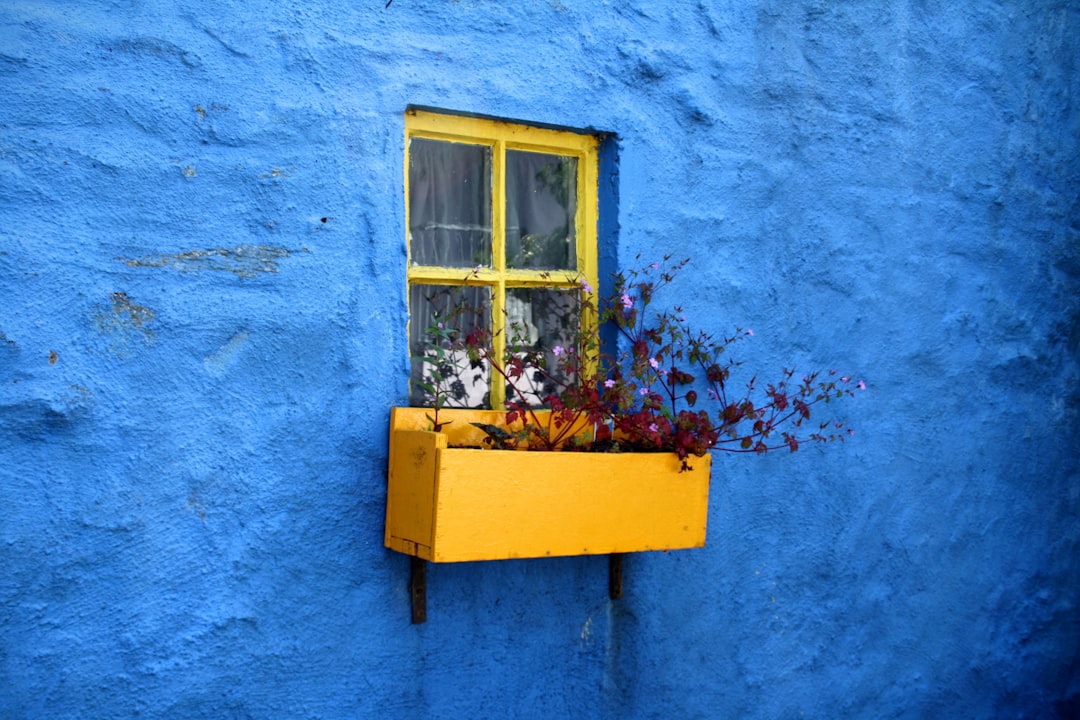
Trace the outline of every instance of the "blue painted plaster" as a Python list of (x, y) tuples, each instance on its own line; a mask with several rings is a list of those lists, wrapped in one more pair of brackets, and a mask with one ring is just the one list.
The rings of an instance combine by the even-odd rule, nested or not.
[[(1073, 2), (895, 3), (576, 1), (102, 3), (5, 3), (0, 17), (0, 453), (0, 716), (15, 718), (883, 718), (1075, 717), (1080, 699), (1080, 477), (1077, 424), (1080, 336), (1078, 176), (1080, 11)], [(790, 456), (716, 457), (706, 549), (628, 557), (626, 597), (608, 601), (604, 557), (430, 566), (428, 623), (408, 624), (407, 558), (382, 548), (388, 407), (405, 402), (408, 371), (402, 181), (403, 111), (411, 104), (611, 132), (614, 187), (606, 190), (603, 259), (609, 268), (668, 253), (696, 257), (678, 298), (696, 317), (756, 330), (740, 353), (757, 367), (844, 367), (870, 386), (849, 410), (854, 442)]]

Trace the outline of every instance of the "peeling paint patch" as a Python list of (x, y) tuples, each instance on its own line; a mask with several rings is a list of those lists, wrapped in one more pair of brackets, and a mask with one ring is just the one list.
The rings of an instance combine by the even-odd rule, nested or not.
[(198, 56), (169, 41), (154, 37), (142, 37), (131, 39), (124, 39), (111, 43), (107, 47), (108, 52), (117, 51), (139, 57), (149, 57), (178, 60), (184, 65), (190, 68), (198, 68), (203, 64)]
[(113, 306), (113, 316), (125, 324), (149, 334), (149, 330), (145, 329), (144, 325), (154, 319), (155, 313), (147, 307), (132, 303), (126, 292), (116, 292), (110, 294)]
[(148, 326), (155, 318), (155, 312), (147, 307), (133, 302), (126, 292), (115, 292), (110, 294), (111, 308), (100, 312), (96, 319), (96, 324), (102, 332), (110, 337), (110, 351), (120, 357), (126, 357), (129, 353), (132, 340), (140, 337), (148, 344), (153, 341), (154, 335)]
[(580, 645), (582, 649), (587, 649), (591, 644), (593, 633), (593, 620), (591, 616), (588, 616), (582, 628), (580, 635)]
[(291, 168), (287, 170), (284, 170), (280, 168), (274, 167), (267, 173), (260, 174), (260, 179), (264, 180), (269, 179), (286, 178), (290, 176), (295, 172), (295, 168)]
[(201, 104), (195, 104), (194, 111), (198, 116), (200, 120), (205, 120), (210, 113), (219, 113), (227, 111), (229, 108), (227, 104), (221, 103), (211, 102), (208, 107)]
[(188, 498), (187, 505), (187, 510), (201, 519), (205, 521), (206, 517), (206, 506), (200, 499), (196, 492), (192, 490)]
[(254, 277), (261, 273), (278, 273), (278, 260), (291, 256), (296, 251), (282, 247), (266, 245), (241, 245), (233, 248), (220, 248), (188, 251), (180, 253), (152, 256), (136, 259), (121, 259), (130, 267), (160, 268), (169, 267), (185, 272), (195, 272), (207, 270), (231, 272), (240, 277)]
[(222, 376), (230, 366), (234, 364), (243, 347), (248, 343), (250, 333), (240, 332), (235, 335), (224, 345), (215, 352), (204, 359), (204, 366), (208, 373), (216, 377)]

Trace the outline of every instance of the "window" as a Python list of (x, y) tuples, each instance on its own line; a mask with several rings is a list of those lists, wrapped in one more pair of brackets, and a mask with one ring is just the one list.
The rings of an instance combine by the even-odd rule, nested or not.
[[(577, 316), (575, 295), (583, 283), (597, 287), (598, 137), (589, 134), (529, 126), (491, 119), (442, 114), (412, 109), (406, 113), (405, 183), (410, 325), (410, 353), (413, 357), (410, 402), (415, 405), (431, 404), (417, 384), (424, 378), (426, 364), (416, 359), (425, 352), (426, 332), (453, 301), (480, 309), (476, 321), (493, 330), (496, 355), (503, 356), (508, 326), (548, 349), (575, 337), (581, 322), (587, 328), (593, 318)], [(506, 391), (485, 368), (474, 368), (458, 376), (459, 388), (454, 406), (502, 408)]]

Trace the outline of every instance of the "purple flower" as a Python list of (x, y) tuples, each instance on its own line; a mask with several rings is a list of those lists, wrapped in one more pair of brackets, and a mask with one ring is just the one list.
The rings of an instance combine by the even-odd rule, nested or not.
[(649, 431), (654, 433), (658, 432), (659, 428), (658, 427), (655, 423), (651, 423), (649, 426)]
[(649, 392), (648, 388), (642, 388), (637, 392), (642, 396), (646, 396), (650, 393)]
[(624, 309), (629, 309), (633, 307), (633, 299), (626, 293), (621, 294), (621, 301), (623, 305)]
[(561, 346), (557, 345), (551, 349), (554, 356), (558, 357), (563, 355), (567, 351)]
[(867, 387), (864, 381), (860, 380), (858, 383), (858, 388), (861, 390), (865, 390), (868, 388)]
[(608, 379), (604, 381), (604, 387), (609, 389), (614, 387), (616, 383), (613, 379)]
[(654, 369), (658, 368), (659, 363), (658, 362), (656, 358), (650, 358), (649, 361), (650, 366)]
[(592, 293), (593, 289), (589, 283), (585, 280), (583, 278), (580, 282), (580, 286), (583, 292), (588, 293)]

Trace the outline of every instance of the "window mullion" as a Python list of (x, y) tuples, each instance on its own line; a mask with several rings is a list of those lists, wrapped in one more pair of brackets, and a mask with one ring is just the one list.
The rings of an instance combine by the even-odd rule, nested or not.
[(551, 271), (523, 270), (506, 270), (505, 276), (507, 287), (535, 287), (568, 288), (578, 287), (582, 281), (590, 281), (585, 274), (571, 270), (555, 270)]
[[(492, 191), (491, 196), (492, 226), (492, 254), (493, 268), (497, 277), (492, 291), (492, 349), (495, 357), (501, 361), (505, 356), (506, 339), (505, 316), (506, 272), (505, 239), (505, 141), (497, 139), (492, 150)], [(505, 383), (492, 368), (491, 375), (490, 402), (493, 409), (503, 409), (505, 402)]]
[(505, 142), (496, 139), (492, 149), (492, 187), (491, 200), (492, 222), (492, 245), (493, 269), (501, 276), (505, 275), (506, 270), (505, 245)]
[[(599, 295), (597, 243), (588, 239), (596, 238), (599, 213), (598, 201), (599, 195), (599, 170), (597, 152), (586, 153), (581, 159), (578, 179), (578, 195), (579, 199), (576, 222), (578, 243), (577, 248), (578, 269), (592, 290), (589, 297), (589, 302), (585, 303), (580, 320), (583, 337), (589, 337), (596, 341), (599, 323), (597, 303)], [(588, 376), (597, 371), (595, 356), (587, 356), (584, 370)]]
[(453, 268), (430, 266), (413, 266), (409, 268), (408, 275), (409, 282), (422, 282), (428, 284), (453, 285), (462, 285), (475, 284), (494, 285), (498, 278), (497, 274), (489, 268)]

